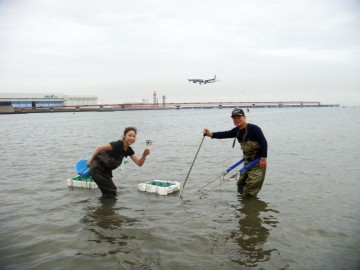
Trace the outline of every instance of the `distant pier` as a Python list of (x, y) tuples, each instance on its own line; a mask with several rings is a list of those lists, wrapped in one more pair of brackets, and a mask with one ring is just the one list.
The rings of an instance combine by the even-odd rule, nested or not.
[(308, 101), (281, 101), (277, 102), (191, 102), (169, 103), (134, 103), (112, 104), (85, 105), (73, 106), (62, 106), (40, 107), (22, 107), (0, 106), (0, 114), (42, 113), (57, 112), (87, 112), (92, 111), (101, 112), (118, 111), (141, 110), (165, 110), (178, 109), (176, 110), (185, 109), (211, 109), (216, 108), (220, 109), (225, 108), (285, 108), (297, 107), (299, 108), (316, 107), (339, 107), (341, 104), (321, 104), (320, 102)]

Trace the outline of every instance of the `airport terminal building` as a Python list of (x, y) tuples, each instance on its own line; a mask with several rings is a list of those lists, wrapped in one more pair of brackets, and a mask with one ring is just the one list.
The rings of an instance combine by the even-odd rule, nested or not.
[(65, 95), (57, 93), (0, 93), (0, 109), (5, 107), (15, 109), (19, 109), (23, 108), (26, 109), (35, 108), (52, 108), (68, 106), (75, 106), (94, 105), (98, 104), (98, 96), (73, 96)]

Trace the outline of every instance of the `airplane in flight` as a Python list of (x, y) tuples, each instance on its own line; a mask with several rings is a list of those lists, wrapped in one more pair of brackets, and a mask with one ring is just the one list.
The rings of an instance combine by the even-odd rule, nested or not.
[(201, 84), (212, 83), (216, 82), (217, 80), (216, 81), (216, 76), (215, 74), (214, 78), (209, 79), (205, 79), (189, 78), (188, 80), (189, 82), (198, 83), (201, 85)]

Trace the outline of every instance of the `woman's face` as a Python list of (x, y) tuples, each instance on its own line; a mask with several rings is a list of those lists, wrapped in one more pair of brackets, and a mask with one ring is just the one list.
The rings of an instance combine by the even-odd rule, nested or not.
[(135, 131), (133, 130), (131, 130), (127, 132), (124, 138), (124, 140), (128, 145), (132, 145), (136, 140), (136, 135), (137, 135)]

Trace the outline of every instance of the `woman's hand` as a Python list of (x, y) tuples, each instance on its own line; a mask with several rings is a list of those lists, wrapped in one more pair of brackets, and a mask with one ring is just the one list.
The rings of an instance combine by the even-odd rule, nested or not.
[(150, 154), (150, 148), (145, 148), (144, 153), (143, 151), (143, 156), (146, 156)]
[(143, 153), (143, 154), (140, 159), (135, 155), (135, 154), (131, 156), (131, 158), (138, 166), (142, 166), (144, 163), (146, 159), (146, 156), (150, 154), (150, 150), (149, 148), (145, 148), (144, 152)]

